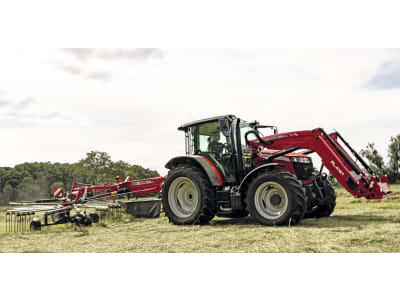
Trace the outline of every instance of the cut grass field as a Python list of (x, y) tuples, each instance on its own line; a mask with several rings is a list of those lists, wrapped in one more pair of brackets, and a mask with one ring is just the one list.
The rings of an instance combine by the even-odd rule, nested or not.
[(400, 185), (393, 185), (392, 188), (397, 194), (383, 200), (371, 202), (363, 199), (356, 199), (352, 197), (344, 190), (340, 188), (335, 190), (338, 196), (336, 210), (330, 218), (304, 220), (300, 225), (289, 227), (267, 227), (256, 224), (251, 218), (237, 219), (215, 218), (208, 226), (176, 226), (169, 223), (167, 218), (162, 216), (156, 219), (140, 219), (124, 215), (120, 220), (110, 221), (87, 228), (77, 228), (70, 225), (60, 225), (45, 228), (38, 232), (6, 233), (4, 207), (0, 213), (0, 252), (188, 252), (374, 252), (400, 252)]

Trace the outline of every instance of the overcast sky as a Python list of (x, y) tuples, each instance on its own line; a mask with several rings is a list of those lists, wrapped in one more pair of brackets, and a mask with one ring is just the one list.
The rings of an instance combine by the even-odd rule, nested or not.
[(400, 50), (370, 49), (338, 50), (272, 49), (66, 49), (0, 49), (0, 137), (2, 142), (0, 166), (11, 166), (28, 161), (75, 162), (84, 157), (87, 151), (97, 150), (108, 152), (114, 160), (122, 160), (166, 173), (164, 166), (168, 159), (184, 153), (184, 136), (176, 127), (187, 121), (224, 114), (234, 114), (246, 120), (257, 120), (265, 124), (278, 126), (280, 132), (309, 129), (321, 126), (328, 130), (337, 129), (358, 151), (372, 140), (385, 157), (390, 137), (400, 133)]

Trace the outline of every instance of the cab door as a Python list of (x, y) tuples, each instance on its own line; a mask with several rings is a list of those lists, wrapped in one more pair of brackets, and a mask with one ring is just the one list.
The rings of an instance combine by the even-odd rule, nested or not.
[(214, 164), (223, 176), (225, 181), (228, 183), (233, 183), (236, 181), (235, 172), (235, 168), (233, 160), (233, 148), (231, 136), (221, 130), (221, 124), (219, 120), (208, 122), (193, 126), (189, 131), (189, 153), (191, 154), (205, 156)]

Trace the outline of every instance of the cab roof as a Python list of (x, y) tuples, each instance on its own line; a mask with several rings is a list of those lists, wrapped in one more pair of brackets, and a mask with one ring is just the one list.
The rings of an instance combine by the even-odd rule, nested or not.
[(234, 115), (221, 115), (223, 116), (219, 116), (203, 119), (194, 121), (187, 123), (184, 124), (179, 127), (178, 126), (178, 130), (187, 132), (185, 131), (189, 130), (187, 129), (193, 126), (198, 125), (205, 123), (216, 121), (220, 119), (226, 118), (232, 120), (236, 119), (236, 116)]

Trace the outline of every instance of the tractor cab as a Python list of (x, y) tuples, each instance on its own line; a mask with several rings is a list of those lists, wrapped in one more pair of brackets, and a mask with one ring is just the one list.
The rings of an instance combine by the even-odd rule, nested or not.
[(247, 145), (247, 139), (251, 137), (256, 138), (253, 132), (258, 132), (258, 128), (272, 128), (276, 134), (278, 132), (275, 126), (261, 126), (256, 122), (249, 123), (240, 119), (233, 115), (225, 115), (196, 121), (185, 124), (177, 129), (185, 132), (186, 144), (186, 155), (196, 155), (205, 157), (212, 162), (222, 176), (225, 183), (230, 185), (239, 184), (246, 174), (250, 171), (253, 166), (252, 161), (252, 151)]

